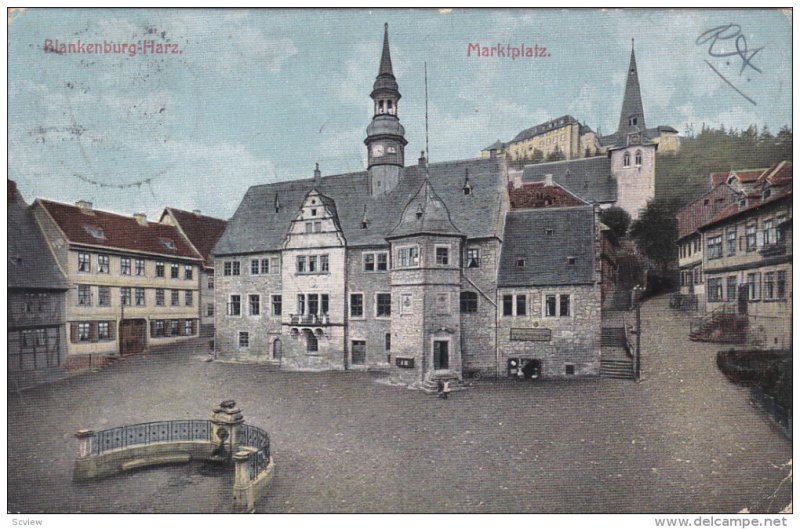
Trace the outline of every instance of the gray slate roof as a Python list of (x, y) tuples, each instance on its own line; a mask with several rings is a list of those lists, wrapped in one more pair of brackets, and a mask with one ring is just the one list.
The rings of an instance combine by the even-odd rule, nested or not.
[(8, 181), (7, 200), (8, 204), (7, 217), (7, 288), (44, 289), (66, 290), (68, 286), (66, 279), (60, 270), (36, 222), (31, 209), (24, 201), (14, 182)]
[(548, 173), (553, 175), (553, 181), (589, 203), (608, 203), (617, 201), (617, 180), (612, 177), (610, 159), (606, 156), (596, 156), (598, 157), (583, 158), (564, 161), (528, 165), (524, 167), (523, 176), (523, 183), (543, 181)]
[[(594, 212), (591, 206), (562, 208), (547, 208), (511, 211), (507, 215), (498, 275), (498, 286), (505, 287), (576, 285), (594, 283)], [(525, 257), (525, 267), (516, 266), (519, 257)], [(568, 264), (568, 257), (575, 257), (575, 265)], [(553, 230), (552, 236), (547, 234), (548, 228)]]
[(409, 201), (401, 215), (398, 225), (388, 235), (393, 238), (397, 238), (417, 234), (423, 234), (462, 235), (452, 223), (449, 212), (443, 202), (432, 187), (429, 180), (425, 179), (414, 197)]
[[(471, 159), (458, 161), (429, 164), (428, 169), (431, 185), (448, 209), (453, 225), (468, 238), (499, 237), (503, 234), (500, 212), (504, 192), (505, 178), (498, 159)], [(416, 166), (403, 168), (398, 186), (391, 192), (374, 198), (370, 196), (367, 171), (322, 177), (317, 184), (318, 191), (335, 201), (338, 217), (348, 246), (383, 246), (387, 244), (385, 238), (397, 225), (405, 207), (423, 183), (423, 177)], [(231, 255), (280, 250), (290, 223), (301, 206), (305, 195), (315, 187), (313, 178), (253, 186), (247, 192), (214, 249), (214, 255)], [(467, 168), (472, 191), (471, 195), (464, 195), (463, 188)], [(366, 205), (367, 229), (361, 228)], [(280, 209), (275, 212), (276, 194)]]

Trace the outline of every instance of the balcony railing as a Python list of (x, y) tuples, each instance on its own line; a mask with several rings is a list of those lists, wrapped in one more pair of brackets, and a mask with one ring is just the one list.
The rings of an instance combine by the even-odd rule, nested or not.
[(764, 257), (776, 256), (781, 255), (785, 255), (787, 250), (785, 241), (781, 241), (776, 243), (766, 244), (759, 250), (760, 255)]
[(329, 318), (328, 314), (316, 315), (318, 314), (290, 314), (291, 322), (292, 325), (329, 325)]

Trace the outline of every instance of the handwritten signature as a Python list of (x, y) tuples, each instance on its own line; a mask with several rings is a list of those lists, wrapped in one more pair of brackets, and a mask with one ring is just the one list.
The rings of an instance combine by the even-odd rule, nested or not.
[[(731, 23), (726, 25), (717, 26), (702, 33), (696, 40), (697, 46), (708, 44), (708, 56), (716, 58), (730, 58), (735, 57), (740, 60), (739, 77), (743, 76), (747, 67), (760, 74), (762, 70), (752, 62), (765, 47), (760, 47), (752, 49), (748, 47), (747, 39), (742, 33), (740, 25)], [(724, 81), (738, 93), (753, 105), (757, 105), (756, 101), (747, 95), (722, 74), (710, 61), (705, 60), (706, 64)], [(726, 61), (726, 65), (730, 65), (730, 61)], [(748, 83), (751, 78), (747, 78)]]

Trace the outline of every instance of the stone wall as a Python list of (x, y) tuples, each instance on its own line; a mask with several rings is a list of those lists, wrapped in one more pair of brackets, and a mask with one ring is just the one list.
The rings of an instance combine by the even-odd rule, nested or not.
[[(215, 286), (213, 290), (215, 307), (215, 349), (218, 355), (256, 361), (278, 361), (273, 354), (275, 340), (281, 338), (282, 327), (281, 322), (282, 315), (274, 314), (271, 302), (273, 295), (282, 295), (282, 279), (280, 271), (280, 252), (272, 252), (242, 256), (228, 256), (215, 259)], [(269, 273), (252, 275), (250, 265), (252, 259), (270, 259)], [(237, 316), (228, 315), (227, 305), (233, 293), (241, 296), (241, 315)], [(240, 276), (224, 276), (224, 261), (240, 261)], [(249, 315), (249, 294), (260, 295), (260, 315)], [(239, 331), (249, 332), (249, 346), (239, 348)], [(287, 311), (284, 305), (282, 312)]]
[[(461, 292), (474, 292), (478, 294), (478, 311), (474, 313), (461, 313), (461, 341), (463, 368), (466, 376), (478, 373), (482, 376), (493, 376), (497, 374), (496, 345), (496, 328), (497, 310), (496, 306), (497, 272), (501, 248), (500, 241), (493, 239), (469, 241), (465, 244), (461, 283)], [(468, 249), (479, 249), (480, 262), (478, 268), (467, 268), (466, 256)]]
[[(508, 360), (512, 358), (537, 359), (541, 362), (543, 378), (556, 378), (567, 377), (566, 368), (568, 364), (574, 365), (575, 376), (599, 375), (601, 343), (601, 294), (599, 285), (523, 288), (502, 288), (498, 290), (498, 304), (500, 308), (497, 327), (498, 353), (501, 374), (506, 375)], [(569, 317), (544, 317), (544, 301), (547, 294), (571, 294), (571, 313)], [(526, 294), (527, 316), (502, 316), (503, 295)], [(543, 329), (550, 329), (550, 339), (545, 341), (511, 340), (512, 329), (519, 333), (541, 333)], [(527, 329), (530, 331), (516, 331), (518, 329)]]
[[(364, 254), (389, 253), (389, 246), (365, 248), (348, 248), (346, 252), (346, 319), (347, 323), (346, 334), (346, 345), (348, 357), (348, 368), (375, 368), (388, 369), (393, 351), (400, 343), (396, 335), (391, 336), (390, 350), (386, 350), (386, 334), (391, 333), (391, 318), (376, 317), (376, 294), (381, 293), (391, 293), (389, 271), (365, 271), (364, 266)], [(353, 364), (352, 359), (352, 341), (364, 341), (366, 346), (366, 361), (364, 365)], [(352, 317), (350, 307), (351, 294), (363, 294), (363, 317)], [(392, 318), (397, 316), (395, 300), (393, 299)]]

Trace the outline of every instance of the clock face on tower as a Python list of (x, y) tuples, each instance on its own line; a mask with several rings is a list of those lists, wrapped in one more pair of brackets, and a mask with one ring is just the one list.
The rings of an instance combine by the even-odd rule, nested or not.
[(383, 156), (384, 152), (384, 146), (381, 144), (375, 144), (372, 148), (372, 155), (376, 157)]

